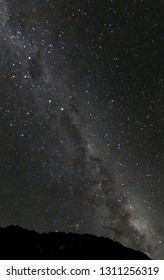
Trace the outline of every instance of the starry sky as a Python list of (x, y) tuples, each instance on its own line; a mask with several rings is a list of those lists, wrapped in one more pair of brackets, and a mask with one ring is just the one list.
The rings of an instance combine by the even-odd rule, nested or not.
[(0, 226), (18, 225), (41, 232), (58, 231), (93, 234), (97, 236), (105, 236), (148, 254), (153, 259), (164, 259), (164, 228), (163, 147), (162, 125), (164, 117), (163, 109), (162, 40), (162, 0), (127, 0), (123, 1), (111, 0), (80, 0), (74, 1), (58, 0), (0, 0), (0, 71), (1, 75), (0, 82), (1, 148), (0, 150), (1, 166), (0, 209)]

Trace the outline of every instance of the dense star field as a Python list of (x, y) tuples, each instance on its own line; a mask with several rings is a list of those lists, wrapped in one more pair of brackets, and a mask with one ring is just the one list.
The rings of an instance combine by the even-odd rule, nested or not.
[(0, 191), (0, 226), (18, 225), (41, 232), (56, 231), (86, 233), (108, 237), (148, 254), (151, 258), (164, 259), (164, 224), (163, 220), (164, 206), (163, 167), (163, 142), (162, 133), (163, 111), (162, 88), (163, 84), (162, 65), (162, 0), (105, 1), (89, 0), (84, 1), (48, 0), (1, 0), (0, 5), (0, 48), (1, 52), (0, 63), (1, 135), (1, 153), (2, 171)]

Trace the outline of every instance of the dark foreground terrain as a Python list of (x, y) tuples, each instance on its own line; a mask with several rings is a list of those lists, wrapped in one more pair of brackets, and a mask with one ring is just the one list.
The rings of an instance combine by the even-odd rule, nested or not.
[(0, 238), (1, 242), (0, 255), (0, 259), (69, 259), (67, 260), (76, 259), (101, 259), (103, 260), (108, 259), (112, 259), (116, 260), (120, 259), (125, 260), (145, 260), (150, 258), (147, 255), (129, 248), (127, 248), (122, 245), (107, 238), (99, 237), (92, 236), (87, 234), (83, 235), (70, 233), (66, 234), (67, 233), (46, 233), (40, 234), (34, 231), (30, 231), (22, 228), (18, 226), (10, 226), (6, 228), (0, 228)]

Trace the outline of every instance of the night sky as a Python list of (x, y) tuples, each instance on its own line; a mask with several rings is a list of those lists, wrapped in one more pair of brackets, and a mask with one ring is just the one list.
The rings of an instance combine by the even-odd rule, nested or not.
[(162, 70), (162, 0), (141, 0), (109, 1), (88, 0), (84, 1), (48, 0), (1, 0), (0, 5), (0, 90), (1, 146), (0, 226), (17, 225), (40, 232), (58, 231), (93, 234), (97, 236), (105, 236), (148, 254), (153, 259), (164, 259), (164, 227), (163, 146), (162, 129), (164, 116), (162, 94), (163, 79)]

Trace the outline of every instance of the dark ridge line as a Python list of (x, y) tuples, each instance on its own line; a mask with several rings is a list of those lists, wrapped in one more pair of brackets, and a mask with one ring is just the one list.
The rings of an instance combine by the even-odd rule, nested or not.
[(0, 259), (9, 260), (18, 260), (22, 259), (27, 260), (67, 260), (134, 260), (146, 260), (150, 259), (146, 254), (124, 246), (119, 243), (112, 240), (108, 238), (102, 237), (97, 237), (93, 235), (88, 234), (84, 234), (68, 233), (60, 232), (38, 233), (33, 230), (29, 230), (22, 228), (19, 226), (12, 226), (12, 225), (5, 228), (0, 227), (0, 232), (1, 242), (5, 246), (1, 246), (0, 251)]

